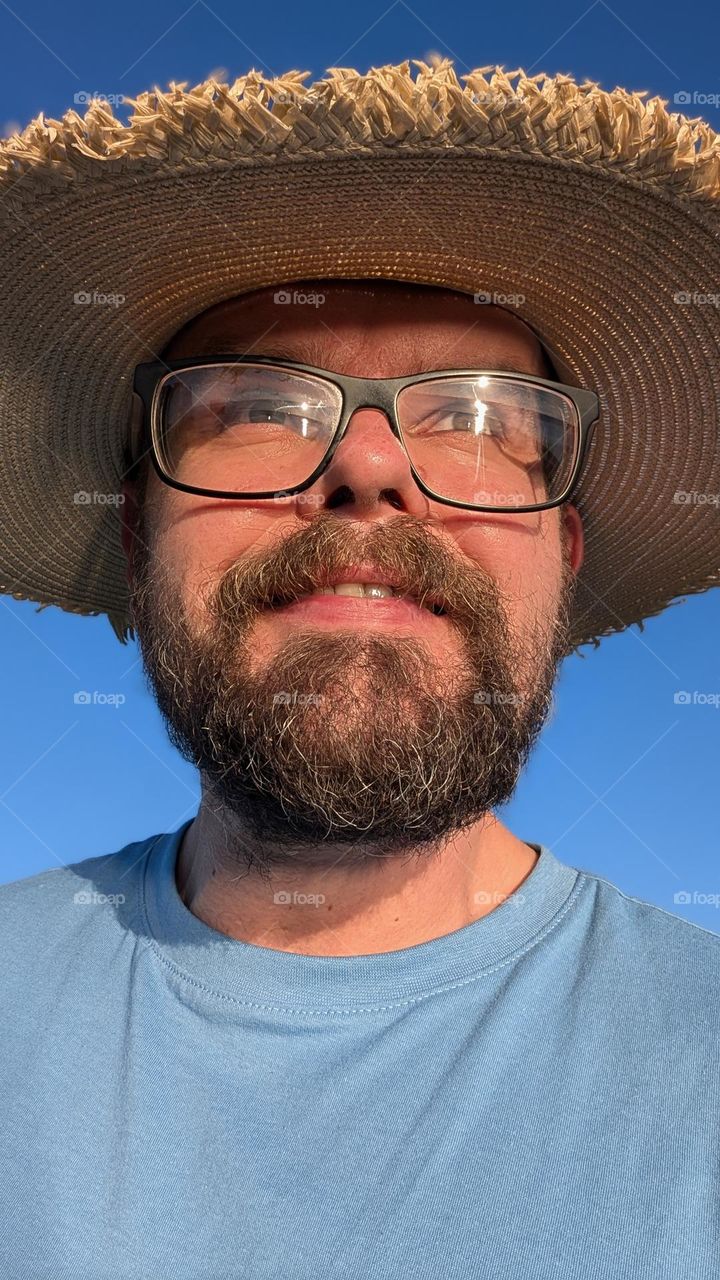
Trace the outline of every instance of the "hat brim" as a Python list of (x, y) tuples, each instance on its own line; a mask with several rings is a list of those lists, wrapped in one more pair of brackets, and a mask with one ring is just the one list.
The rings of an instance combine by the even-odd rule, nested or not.
[(678, 195), (668, 181), (576, 157), (457, 141), (453, 148), (425, 140), (387, 144), (369, 139), (355, 149), (275, 150), (228, 156), (144, 156), (83, 160), (70, 180), (24, 171), (0, 204), (0, 249), (4, 266), (0, 331), (2, 355), (0, 478), (0, 590), (81, 613), (107, 613), (120, 637), (128, 627), (128, 593), (120, 534), (120, 493), (134, 366), (156, 357), (172, 335), (193, 316), (221, 300), (263, 286), (308, 279), (388, 278), (488, 294), (528, 323), (555, 353), (568, 380), (597, 391), (602, 409), (575, 501), (584, 522), (585, 554), (577, 585), (569, 650), (656, 614), (678, 597), (700, 592), (720, 582), (718, 391), (719, 306), (705, 300), (720, 276), (718, 200), (699, 193)]

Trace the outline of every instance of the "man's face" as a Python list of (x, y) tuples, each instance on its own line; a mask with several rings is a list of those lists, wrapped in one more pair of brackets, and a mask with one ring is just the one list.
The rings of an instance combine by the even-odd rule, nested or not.
[[(217, 499), (175, 491), (150, 471), (134, 542), (127, 538), (133, 614), (147, 672), (174, 742), (201, 770), (205, 797), (246, 837), (261, 870), (301, 856), (316, 866), (344, 848), (353, 867), (372, 857), (440, 849), (446, 839), (510, 797), (525, 759), (547, 714), (557, 665), (564, 648), (573, 581), (583, 553), (579, 518), (572, 507), (526, 514), (478, 513), (433, 502), (416, 487), (406, 455), (381, 410), (358, 409), (326, 472), (304, 493), (282, 501)], [(450, 291), (398, 284), (326, 281), (293, 287), (325, 295), (323, 306), (278, 305), (272, 287), (220, 304), (195, 319), (168, 345), (166, 358), (232, 353), (285, 356), (332, 371), (370, 378), (400, 376), (434, 368), (500, 368), (548, 376), (540, 347), (531, 331), (512, 315)], [(408, 593), (444, 597), (445, 614), (413, 606), (403, 614), (374, 599), (338, 600), (336, 607), (274, 604), (277, 598), (294, 601), (335, 570), (368, 563), (398, 578)]]

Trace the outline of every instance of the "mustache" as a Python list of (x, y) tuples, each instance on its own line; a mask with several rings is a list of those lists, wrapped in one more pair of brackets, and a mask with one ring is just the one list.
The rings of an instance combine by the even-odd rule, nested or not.
[(279, 602), (292, 602), (323, 585), (329, 577), (351, 566), (370, 561), (382, 573), (392, 578), (397, 590), (418, 600), (441, 600), (443, 612), (459, 621), (475, 619), (491, 610), (495, 617), (499, 610), (499, 593), (496, 582), (477, 565), (471, 567), (456, 558), (428, 527), (428, 522), (405, 512), (392, 519), (366, 524), (360, 534), (360, 524), (324, 511), (315, 516), (311, 522), (290, 534), (260, 557), (246, 557), (229, 565), (219, 580), (206, 585), (206, 606), (217, 622), (228, 620), (238, 623), (241, 615), (250, 616)]

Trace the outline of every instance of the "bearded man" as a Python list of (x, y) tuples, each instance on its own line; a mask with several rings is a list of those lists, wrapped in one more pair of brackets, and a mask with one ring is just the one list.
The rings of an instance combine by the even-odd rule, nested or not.
[[(5, 1024), (1, 1258), (7, 1276), (203, 1280), (340, 1277), (665, 1280), (717, 1276), (720, 939), (519, 838), (499, 818), (547, 718), (560, 661), (577, 649), (717, 582), (720, 535), (710, 507), (671, 504), (670, 493), (718, 485), (717, 416), (709, 417), (720, 323), (712, 308), (671, 306), (672, 290), (694, 293), (718, 259), (718, 140), (641, 97), (568, 80), (472, 72), (462, 88), (449, 62), (437, 59), (413, 80), (408, 66), (339, 72), (305, 89), (299, 73), (141, 95), (127, 127), (99, 108), (27, 129), (0, 148), (4, 245), (41, 229), (43, 249), (5, 289), (2, 588), (24, 598), (108, 616), (120, 640), (134, 636), (172, 743), (199, 769), (200, 811), (178, 828), (0, 889), (6, 957), (0, 992)], [(90, 287), (103, 262), (120, 305), (69, 308), (65, 286), (79, 240)], [(104, 492), (118, 502), (68, 502), (68, 492)]]

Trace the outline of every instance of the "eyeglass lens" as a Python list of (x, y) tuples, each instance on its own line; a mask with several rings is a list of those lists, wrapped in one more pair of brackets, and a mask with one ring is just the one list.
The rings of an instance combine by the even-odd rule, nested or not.
[[(225, 492), (281, 491), (304, 482), (324, 459), (343, 410), (341, 390), (326, 379), (283, 367), (247, 364), (204, 365), (170, 374), (163, 383), (154, 442), (163, 468), (172, 479), (191, 486)], [(400, 390), (396, 405), (399, 430), (412, 465), (423, 482), (440, 497), (486, 506), (524, 506), (555, 499), (565, 491), (575, 463), (579, 433), (575, 405), (564, 393), (530, 383), (472, 372), (418, 382)]]

